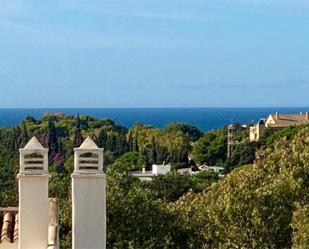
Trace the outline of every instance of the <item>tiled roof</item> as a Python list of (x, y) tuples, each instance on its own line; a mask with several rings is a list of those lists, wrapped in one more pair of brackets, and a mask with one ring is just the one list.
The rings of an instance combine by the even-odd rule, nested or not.
[[(18, 207), (9, 207), (7, 208), (0, 208), (0, 235), (1, 233), (0, 243), (17, 243), (19, 235), (19, 222)], [(49, 216), (48, 239), (48, 249), (53, 249), (57, 248), (58, 242), (58, 231), (59, 227), (58, 218), (58, 209), (57, 200), (53, 198), (49, 198), (49, 204), (48, 202), (49, 211), (48, 216)]]
[(269, 124), (269, 127), (286, 127), (296, 125), (307, 124), (309, 123), (309, 119), (306, 114), (281, 114), (281, 113), (277, 115), (275, 114), (271, 114), (272, 117), (275, 122), (275, 124)]
[(13, 207), (10, 207), (6, 208), (0, 208), (0, 230), (1, 236), (0, 243), (13, 243), (17, 241), (18, 239), (18, 208)]

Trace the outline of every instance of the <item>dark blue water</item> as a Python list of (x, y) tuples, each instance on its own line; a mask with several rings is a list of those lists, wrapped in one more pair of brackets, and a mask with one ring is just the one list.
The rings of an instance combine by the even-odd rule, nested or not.
[(273, 113), (277, 112), (282, 113), (296, 113), (309, 111), (309, 108), (304, 107), (296, 108), (291, 108), (121, 108), (83, 109), (79, 108), (73, 109), (60, 108), (44, 109), (0, 109), (0, 126), (14, 126), (27, 116), (31, 116), (37, 118), (41, 118), (45, 112), (61, 112), (72, 115), (83, 114), (100, 118), (108, 118), (112, 119), (126, 127), (130, 127), (139, 122), (161, 128), (167, 124), (173, 122), (185, 122), (196, 126), (205, 131), (224, 126), (233, 122), (248, 123), (253, 122), (257, 122), (259, 118), (267, 117), (269, 113)]

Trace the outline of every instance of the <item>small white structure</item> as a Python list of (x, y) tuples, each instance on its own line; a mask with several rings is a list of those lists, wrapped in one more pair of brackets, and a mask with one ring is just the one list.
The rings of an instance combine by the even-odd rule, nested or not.
[(20, 171), (17, 177), (19, 182), (19, 244), (18, 249), (46, 249), (48, 245), (48, 188), (48, 184), (50, 176), (48, 172), (48, 149), (43, 148), (42, 146), (34, 136), (23, 149), (20, 149)]
[(106, 177), (103, 171), (103, 149), (97, 147), (97, 146), (89, 136), (80, 147), (75, 149), (74, 170), (72, 177), (72, 240), (72, 249), (106, 249)]
[(48, 174), (48, 150), (47, 148), (46, 150), (34, 136), (27, 144), (24, 148), (20, 149), (20, 174), (31, 175), (37, 175)]
[(185, 175), (183, 174), (187, 174), (191, 175), (192, 173), (192, 169), (190, 168), (180, 168), (182, 169), (178, 169), (177, 172), (180, 174)]
[(199, 166), (199, 170), (202, 171), (211, 171), (219, 174), (223, 172), (225, 168), (220, 166), (209, 166), (204, 164), (204, 165)]
[(163, 175), (168, 174), (171, 170), (171, 166), (170, 164), (164, 165), (166, 164), (160, 165), (153, 164), (152, 167), (152, 173), (155, 175)]
[(166, 164), (158, 165), (153, 164), (152, 166), (152, 170), (150, 171), (146, 171), (144, 167), (142, 170), (143, 171), (135, 171), (131, 172), (132, 175), (138, 178), (142, 181), (150, 181), (155, 177), (159, 175), (165, 175), (171, 172), (171, 166), (170, 164), (164, 165)]

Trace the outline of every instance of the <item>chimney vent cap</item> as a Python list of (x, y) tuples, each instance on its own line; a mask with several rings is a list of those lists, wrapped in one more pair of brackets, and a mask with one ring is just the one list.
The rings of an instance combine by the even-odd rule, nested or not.
[(25, 147), (20, 150), (47, 150), (47, 149), (43, 147), (41, 143), (38, 141), (36, 137), (32, 137), (30, 141), (27, 143)]
[(88, 136), (84, 141), (79, 148), (80, 149), (84, 149), (88, 150), (99, 149), (95, 142), (89, 137), (91, 136)]

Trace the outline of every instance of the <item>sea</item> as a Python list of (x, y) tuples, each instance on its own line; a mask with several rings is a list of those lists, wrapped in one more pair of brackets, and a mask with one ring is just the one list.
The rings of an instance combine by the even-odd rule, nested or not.
[(29, 109), (11, 109), (0, 109), (0, 127), (14, 126), (20, 123), (26, 116), (31, 116), (37, 119), (41, 118), (46, 112), (60, 112), (69, 115), (87, 115), (99, 118), (108, 118), (128, 128), (132, 127), (135, 123), (141, 123), (153, 126), (158, 128), (162, 128), (166, 125), (173, 122), (182, 122), (191, 124), (206, 132), (215, 128), (220, 128), (232, 123), (237, 122), (244, 124), (253, 123), (257, 122), (261, 118), (265, 118), (271, 113), (296, 113), (309, 111), (309, 107), (266, 107), (260, 108), (254, 107), (256, 108), (51, 108)]

